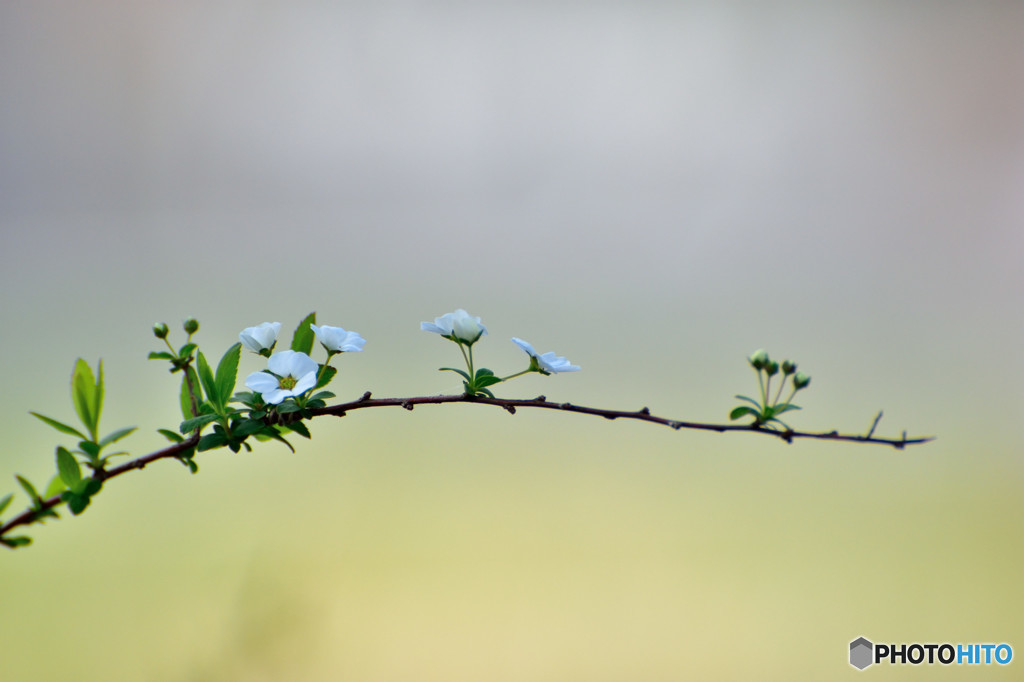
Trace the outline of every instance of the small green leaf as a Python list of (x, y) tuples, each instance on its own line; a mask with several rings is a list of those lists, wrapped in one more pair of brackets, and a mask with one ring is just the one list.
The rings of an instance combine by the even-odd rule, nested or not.
[(218, 419), (218, 416), (214, 414), (208, 414), (183, 421), (179, 427), (179, 431), (183, 434), (187, 434), (212, 422)]
[(299, 421), (287, 425), (287, 428), (310, 440), (311, 435), (308, 429), (303, 422)]
[(45, 498), (50, 498), (63, 492), (67, 487), (59, 473), (53, 476), (48, 484), (44, 494)]
[(316, 323), (316, 313), (312, 312), (300, 322), (294, 333), (291, 346), (291, 350), (304, 353), (308, 355), (311, 353), (315, 339), (315, 334), (309, 326)]
[(7, 494), (4, 498), (0, 499), (0, 514), (2, 514), (4, 510), (8, 507), (10, 503), (13, 499), (13, 494)]
[(751, 408), (746, 406), (738, 406), (731, 411), (729, 416), (731, 421), (748, 414), (758, 418), (759, 413)]
[(119, 440), (129, 435), (137, 429), (137, 427), (129, 427), (127, 428), (121, 429), (110, 434), (103, 438), (99, 443), (100, 449)]
[(205, 451), (224, 446), (227, 442), (226, 436), (222, 433), (211, 433), (203, 436), (200, 440), (197, 446), (197, 451)]
[(258, 432), (265, 428), (265, 424), (260, 420), (256, 419), (246, 419), (232, 426), (232, 433), (239, 438), (243, 438)]
[(324, 400), (336, 397), (335, 394), (329, 391), (320, 391), (310, 397), (311, 400)]
[(35, 412), (31, 412), (29, 413), (57, 430), (63, 433), (76, 436), (82, 439), (87, 439), (88, 437), (76, 429), (68, 425)]
[(494, 376), (494, 372), (487, 368), (479, 368), (476, 373), (477, 378), (488, 376)]
[(235, 343), (225, 353), (218, 365), (216, 372), (215, 381), (219, 404), (224, 407), (231, 398), (237, 377), (237, 371), (240, 359), (241, 343)]
[(61, 496), (62, 499), (67, 502), (69, 510), (75, 515), (81, 514), (89, 504), (90, 498), (88, 495), (80, 494), (70, 491), (65, 491)]
[(276, 410), (280, 414), (286, 414), (296, 412), (301, 409), (294, 401), (290, 400), (286, 400), (277, 406)]
[(793, 404), (788, 404), (778, 408), (774, 410), (775, 415), (782, 414), (789, 411), (802, 409), (801, 407)]
[(185, 439), (182, 436), (175, 432), (167, 429), (157, 429), (157, 432), (161, 434), (171, 442), (174, 443), (179, 443), (184, 442)]
[(103, 386), (102, 361), (98, 364), (99, 376), (97, 380), (88, 364), (81, 358), (76, 361), (71, 383), (72, 399), (80, 419), (94, 439), (96, 435), (103, 398)]
[(747, 396), (741, 395), (736, 395), (735, 398), (743, 400), (749, 402), (755, 406), (759, 412), (761, 408), (761, 403)]
[(32, 484), (26, 479), (21, 476), (16, 474), (15, 476), (19, 483), (28, 495), (30, 499), (34, 503), (40, 499), (40, 497)]
[(443, 367), (438, 370), (441, 371), (450, 371), (455, 372), (462, 376), (466, 381), (470, 381), (470, 377), (468, 373), (464, 371), (459, 369), (446, 367)]
[(179, 357), (184, 358), (188, 357), (197, 347), (197, 344), (193, 343), (187, 343), (181, 347), (178, 352)]
[(217, 389), (214, 375), (202, 352), (199, 352), (197, 358), (197, 367), (198, 373), (203, 389), (208, 400), (217, 407), (224, 407), (219, 401), (219, 392)]
[(501, 383), (502, 379), (491, 374), (482, 376), (478, 373), (477, 377), (474, 383), (477, 388), (482, 388), (496, 384)]
[(80, 466), (72, 454), (64, 447), (58, 446), (56, 450), (56, 459), (58, 471), (63, 482), (70, 488), (74, 488), (82, 479)]
[(167, 352), (150, 352), (148, 356), (148, 360), (171, 360), (175, 358), (171, 353)]
[(0, 543), (1, 543), (11, 548), (15, 548), (30, 545), (33, 540), (27, 536), (17, 536), (15, 537), (0, 537)]
[(79, 441), (79, 447), (85, 455), (93, 459), (97, 458), (99, 456), (100, 446), (96, 443), (89, 441)]
[(323, 371), (314, 389), (321, 388), (330, 383), (337, 373), (337, 368), (328, 365)]
[(197, 407), (202, 401), (202, 393), (198, 376), (194, 369), (190, 365), (183, 377), (182, 386), (180, 396), (180, 401), (183, 417), (189, 419), (197, 415), (193, 409), (192, 394), (189, 389), (190, 381), (195, 393), (195, 402)]

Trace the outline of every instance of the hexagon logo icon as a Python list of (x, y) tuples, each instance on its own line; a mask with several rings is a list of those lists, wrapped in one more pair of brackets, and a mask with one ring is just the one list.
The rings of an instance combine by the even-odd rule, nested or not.
[(862, 636), (851, 642), (849, 646), (849, 664), (859, 670), (863, 670), (873, 664), (873, 643)]

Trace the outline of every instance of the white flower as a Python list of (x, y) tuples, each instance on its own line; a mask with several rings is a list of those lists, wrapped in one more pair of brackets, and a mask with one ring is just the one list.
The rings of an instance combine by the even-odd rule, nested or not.
[(250, 327), (245, 329), (239, 334), (239, 338), (244, 347), (251, 351), (258, 353), (264, 350), (268, 350), (274, 346), (281, 327), (281, 322), (276, 322), (272, 323), (266, 322), (254, 327)]
[(474, 343), (483, 335), (487, 335), (487, 330), (481, 322), (481, 318), (472, 316), (463, 309), (458, 309), (454, 312), (446, 314), (435, 319), (434, 323), (421, 322), (421, 330), (437, 333), (456, 342), (463, 342), (470, 345)]
[(346, 330), (340, 327), (324, 326), (319, 327), (312, 323), (310, 327), (315, 334), (319, 342), (330, 352), (362, 352), (365, 341), (358, 333)]
[(539, 355), (529, 343), (521, 339), (513, 337), (512, 341), (526, 352), (530, 356), (535, 360), (537, 365), (542, 372), (547, 373), (553, 373), (579, 371), (581, 367), (573, 365), (564, 357), (556, 356), (554, 352), (549, 352)]
[(261, 393), (265, 402), (274, 405), (281, 403), (285, 398), (298, 396), (316, 386), (319, 365), (306, 354), (290, 350), (272, 354), (268, 361), (269, 372), (254, 372), (246, 378), (245, 385), (253, 391)]

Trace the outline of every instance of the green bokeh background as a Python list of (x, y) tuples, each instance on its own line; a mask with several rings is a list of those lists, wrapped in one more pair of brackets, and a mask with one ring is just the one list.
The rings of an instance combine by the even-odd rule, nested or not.
[[(289, 331), (308, 311), (366, 337), (366, 352), (339, 358), (338, 398), (451, 393), (458, 385), (435, 368), (459, 362), (455, 346), (418, 330), (418, 323), (463, 306), (489, 326), (477, 358), (502, 374), (524, 364), (511, 335), (568, 356), (582, 373), (518, 379), (500, 395), (549, 398), (696, 420), (723, 421), (738, 394), (756, 390), (745, 356), (758, 347), (793, 358), (814, 378), (794, 427), (864, 432), (882, 408), (881, 434), (938, 435), (937, 442), (907, 450), (681, 431), (551, 412), (507, 412), (466, 405), (371, 410), (310, 425), (315, 438), (293, 454), (271, 443), (250, 454), (205, 453), (198, 477), (169, 461), (112, 482), (83, 516), (31, 528), (34, 547), (0, 556), (0, 676), (5, 680), (457, 680), (902, 679), (909, 671), (880, 667), (861, 673), (847, 665), (847, 643), (861, 634), (877, 642), (1007, 642), (1024, 655), (1022, 400), (1024, 275), (1024, 12), (1018, 3), (601, 3), (600, 4), (7, 2), (0, 9), (0, 340), (3, 357), (1, 494), (13, 490), (15, 471), (42, 483), (52, 475), (56, 435), (26, 411), (74, 419), (66, 388), (74, 358), (103, 359), (108, 383), (105, 427), (141, 426), (125, 444), (137, 455), (162, 446), (155, 429), (178, 423), (177, 379), (147, 360), (153, 322), (197, 316), (206, 353), (219, 356), (245, 326), (279, 319)], [(1015, 679), (1019, 660), (1004, 668), (920, 667), (920, 677)], [(240, 372), (262, 368), (250, 355)]]

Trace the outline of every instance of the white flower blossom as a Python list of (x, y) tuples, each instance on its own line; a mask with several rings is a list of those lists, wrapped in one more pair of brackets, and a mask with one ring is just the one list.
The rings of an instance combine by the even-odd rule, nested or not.
[(319, 342), (330, 352), (361, 352), (366, 341), (357, 333), (339, 327), (311, 325), (309, 326), (315, 334)]
[(481, 322), (481, 318), (472, 316), (463, 309), (458, 309), (452, 313), (448, 313), (435, 319), (434, 323), (422, 322), (421, 329), (439, 334), (454, 341), (472, 345), (482, 336), (487, 334), (487, 330)]
[(274, 345), (281, 327), (281, 322), (276, 322), (272, 323), (266, 322), (254, 327), (250, 327), (245, 329), (239, 334), (239, 338), (243, 346), (249, 350), (258, 353), (262, 351), (271, 349)]
[(254, 372), (246, 378), (245, 385), (252, 390), (261, 394), (265, 403), (277, 405), (287, 398), (298, 396), (315, 387), (320, 366), (305, 353), (287, 350), (271, 355), (268, 361), (268, 371)]
[(531, 344), (521, 339), (513, 337), (512, 341), (527, 353), (531, 358), (535, 360), (538, 367), (543, 373), (557, 373), (564, 372), (579, 371), (581, 367), (573, 365), (564, 357), (558, 356), (553, 352), (549, 352), (542, 354), (538, 354), (534, 349)]

